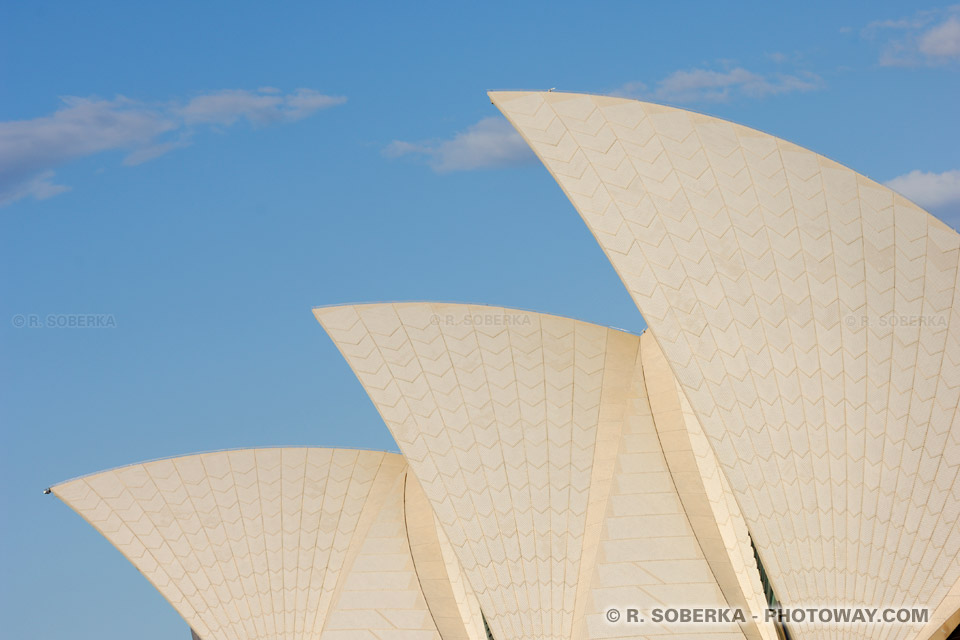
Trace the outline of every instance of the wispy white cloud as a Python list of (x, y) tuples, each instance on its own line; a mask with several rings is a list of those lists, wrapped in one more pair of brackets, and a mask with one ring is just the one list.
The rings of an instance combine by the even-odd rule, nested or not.
[(118, 148), (133, 148), (146, 145), (159, 136), (178, 127), (178, 123), (162, 111), (121, 97), (111, 100), (76, 98), (63, 98), (63, 106), (51, 115), (29, 120), (0, 122), (0, 193), (6, 193), (37, 176), (72, 159)]
[(914, 170), (886, 182), (886, 185), (934, 213), (945, 215), (951, 215), (960, 214), (960, 170), (950, 170), (939, 173)]
[(189, 147), (192, 142), (192, 135), (188, 132), (184, 132), (178, 139), (151, 144), (137, 148), (130, 152), (123, 160), (124, 166), (136, 166), (157, 158), (179, 148)]
[(242, 90), (227, 90), (201, 95), (192, 99), (176, 111), (187, 124), (202, 124), (232, 125), (242, 118), (257, 126), (279, 122), (291, 122), (304, 118), (317, 110), (345, 103), (345, 98), (330, 96), (308, 89), (299, 89), (289, 94), (283, 95), (273, 88), (264, 88), (255, 93)]
[(960, 58), (960, 18), (953, 16), (942, 23), (937, 25), (922, 33), (918, 42), (920, 52), (934, 59), (955, 59)]
[(864, 38), (882, 42), (879, 61), (882, 66), (929, 66), (960, 62), (960, 5), (954, 5), (943, 9), (923, 10), (904, 18), (875, 21), (868, 24), (860, 33)]
[(651, 87), (641, 82), (631, 82), (623, 85), (613, 94), (629, 97), (672, 103), (723, 102), (737, 97), (758, 98), (793, 92), (804, 92), (822, 88), (823, 83), (820, 77), (810, 72), (786, 73), (757, 73), (738, 66), (719, 70), (702, 68), (675, 71)]
[(122, 97), (111, 99), (65, 97), (59, 109), (47, 116), (26, 120), (0, 122), (0, 206), (28, 197), (44, 199), (69, 189), (53, 182), (54, 169), (72, 160), (112, 150), (124, 150), (129, 152), (122, 163), (136, 166), (191, 143), (193, 133), (200, 127), (228, 127), (242, 120), (258, 126), (302, 119), (321, 109), (343, 103), (345, 98), (328, 96), (310, 89), (301, 89), (285, 94), (271, 88), (263, 88), (256, 91), (230, 90), (201, 94), (188, 100), (159, 104), (147, 103)]
[[(815, 90), (822, 86), (821, 78), (811, 73), (781, 73), (759, 74), (734, 65), (729, 61), (717, 61), (723, 70), (699, 69), (683, 70), (672, 73), (651, 87), (641, 82), (626, 83), (611, 93), (621, 96), (667, 102), (681, 103), (728, 100), (738, 96), (757, 98), (790, 92)], [(448, 138), (414, 141), (395, 140), (382, 150), (383, 155), (391, 158), (410, 156), (423, 158), (438, 173), (516, 166), (536, 162), (535, 156), (521, 137), (507, 121), (499, 117), (487, 117)], [(787, 56), (774, 56), (782, 62)]]
[(386, 157), (417, 156), (425, 158), (430, 166), (439, 173), (515, 166), (535, 162), (535, 156), (521, 137), (505, 119), (498, 117), (487, 117), (448, 139), (413, 142), (395, 140), (382, 151)]
[(63, 192), (71, 190), (69, 186), (54, 184), (52, 180), (55, 172), (48, 170), (13, 184), (6, 188), (0, 188), (0, 208), (24, 197), (32, 197), (38, 200), (43, 200)]

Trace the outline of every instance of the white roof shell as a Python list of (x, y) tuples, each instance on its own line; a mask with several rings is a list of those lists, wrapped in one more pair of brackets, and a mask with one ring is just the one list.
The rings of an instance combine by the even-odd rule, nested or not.
[[(405, 502), (421, 505), (426, 501), (400, 455), (379, 452), (308, 448), (278, 448), (223, 451), (138, 464), (80, 478), (54, 487), (52, 491), (102, 533), (160, 591), (202, 640), (287, 639), (352, 640), (367, 639), (442, 640), (485, 640), (477, 603), (457, 575), (458, 569), (444, 560), (442, 545), (448, 545), (436, 529), (432, 515), (417, 506), (405, 509)], [(414, 529), (428, 533), (412, 542), (408, 533)]]
[(603, 616), (610, 607), (735, 606), (759, 613), (765, 605), (745, 525), (733, 497), (719, 480), (718, 466), (655, 343), (650, 339), (566, 318), (496, 307), (420, 303), (345, 306), (316, 309), (315, 314), (344, 355), (385, 420), (434, 509), (497, 640), (638, 637), (775, 638), (771, 625), (610, 625)]
[[(960, 296), (956, 296), (960, 235), (893, 191), (828, 159), (773, 136), (704, 115), (626, 99), (563, 93), (493, 92), (490, 97), (532, 147), (573, 203), (613, 264), (656, 338), (703, 428), (738, 501), (782, 602), (791, 605), (927, 605), (936, 610), (928, 627), (873, 628), (862, 633), (870, 637), (929, 637), (960, 605), (960, 422), (956, 416), (960, 391)], [(803, 638), (831, 636), (829, 631), (802, 625), (794, 634)]]

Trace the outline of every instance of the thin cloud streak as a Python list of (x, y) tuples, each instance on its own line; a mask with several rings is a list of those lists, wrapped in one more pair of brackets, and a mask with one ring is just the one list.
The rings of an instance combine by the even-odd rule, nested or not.
[[(436, 173), (444, 173), (518, 166), (535, 163), (536, 157), (522, 138), (504, 118), (488, 117), (455, 134), (451, 138), (416, 141), (394, 140), (382, 150), (382, 155), (389, 158), (409, 156), (423, 159)], [(737, 96), (757, 98), (793, 92), (813, 91), (823, 86), (821, 79), (813, 73), (787, 74), (783, 73), (761, 74), (749, 71), (740, 66), (719, 71), (707, 69), (679, 70), (662, 79), (653, 89), (641, 82), (632, 82), (623, 85), (612, 93), (618, 96), (676, 103), (727, 101)]]
[(612, 93), (620, 96), (671, 103), (725, 102), (737, 97), (756, 99), (787, 93), (813, 91), (823, 87), (823, 80), (815, 74), (807, 72), (792, 74), (781, 73), (763, 74), (753, 72), (741, 67), (719, 70), (699, 68), (676, 71), (656, 83), (652, 88), (641, 82), (631, 82), (623, 85)]
[(311, 89), (299, 89), (289, 95), (280, 95), (271, 87), (256, 93), (240, 90), (226, 90), (199, 96), (192, 99), (176, 112), (188, 124), (199, 124), (232, 125), (242, 118), (255, 125), (263, 125), (281, 122), (293, 122), (308, 116), (317, 110), (341, 104), (347, 99), (340, 97), (327, 96)]
[(952, 216), (960, 213), (960, 170), (950, 170), (939, 173), (914, 170), (908, 173), (889, 180), (885, 184), (889, 187), (934, 213)]
[(113, 150), (128, 150), (123, 164), (130, 166), (141, 164), (191, 144), (193, 134), (201, 127), (225, 128), (244, 120), (254, 126), (293, 122), (309, 116), (319, 110), (344, 103), (346, 98), (325, 95), (311, 89), (300, 89), (284, 95), (271, 87), (256, 91), (228, 90), (201, 94), (187, 101), (162, 104), (145, 103), (120, 96), (111, 100), (73, 97), (61, 98), (62, 106), (50, 115), (28, 120), (0, 122), (0, 207), (24, 198), (46, 199), (70, 188), (53, 182), (54, 169), (75, 159)]
[(22, 198), (32, 197), (38, 200), (44, 200), (71, 189), (67, 186), (52, 183), (54, 173), (51, 169), (12, 185), (8, 189), (0, 188), (0, 208)]
[(442, 173), (517, 166), (536, 162), (536, 157), (522, 138), (504, 118), (488, 116), (448, 139), (414, 142), (395, 140), (382, 151), (385, 157), (417, 156), (425, 159), (434, 171)]
[(867, 40), (883, 40), (878, 62), (882, 66), (898, 66), (902, 67), (933, 66), (960, 62), (960, 5), (954, 5), (944, 9), (924, 10), (904, 18), (871, 22), (861, 30), (861, 37)]

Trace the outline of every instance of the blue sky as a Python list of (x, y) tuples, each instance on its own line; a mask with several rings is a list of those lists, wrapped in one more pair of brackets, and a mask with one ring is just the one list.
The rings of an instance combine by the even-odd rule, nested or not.
[[(0, 554), (0, 611), (6, 636), (27, 639), (187, 638), (186, 626), (145, 580), (88, 525), (41, 489), (77, 475), (158, 457), (224, 448), (288, 444), (396, 449), (361, 387), (309, 312), (312, 306), (344, 302), (422, 299), (501, 304), (561, 314), (638, 331), (645, 325), (608, 263), (560, 189), (511, 132), (484, 94), (490, 89), (548, 89), (622, 94), (706, 112), (781, 136), (892, 185), (956, 226), (960, 220), (960, 6), (907, 2), (811, 3), (381, 3), (63, 3), (41, 1), (0, 7), (0, 402)], [(51, 328), (91, 314), (101, 328)]]

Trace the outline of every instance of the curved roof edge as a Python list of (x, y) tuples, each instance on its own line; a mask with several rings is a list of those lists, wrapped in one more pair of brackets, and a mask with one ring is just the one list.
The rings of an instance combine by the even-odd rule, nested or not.
[(509, 312), (531, 314), (542, 317), (548, 317), (573, 321), (608, 329), (637, 337), (643, 334), (646, 330), (635, 331), (572, 316), (519, 307), (511, 307), (488, 303), (481, 303), (435, 300), (396, 300), (391, 301), (344, 303), (337, 303), (312, 307), (315, 317), (319, 320), (321, 311), (348, 308), (368, 308), (394, 306), (400, 305), (407, 306), (432, 305), (439, 305), (461, 307), (477, 307), (503, 310)]
[[(807, 146), (772, 133), (714, 115), (682, 107), (663, 103), (652, 102), (616, 95), (574, 91), (549, 91), (502, 90), (486, 92), (492, 103), (499, 108), (498, 101), (529, 95), (543, 93), (548, 93), (555, 96), (575, 96), (629, 101), (653, 107), (671, 109), (676, 111), (712, 119), (740, 127), (764, 136), (768, 136), (806, 150), (811, 150)], [(877, 181), (845, 164), (825, 155), (811, 151), (811, 152), (859, 175), (880, 187), (890, 190), (937, 221), (952, 229), (948, 224), (908, 197), (883, 183)], [(522, 130), (517, 128), (518, 132), (531, 147), (530, 142)]]
[[(940, 601), (960, 575), (956, 499), (950, 483), (960, 458), (955, 419), (960, 383), (960, 285), (957, 278), (958, 232), (894, 190), (820, 154), (770, 134), (712, 116), (625, 98), (550, 92), (490, 92), (491, 99), (533, 149), (588, 226), (641, 311), (704, 428), (741, 505), (781, 603), (800, 605), (821, 602)], [(862, 520), (878, 524), (853, 539), (844, 533)], [(790, 628), (797, 638), (817, 637), (815, 628)], [(906, 325), (888, 321), (905, 317), (937, 320)], [(895, 637), (918, 637), (917, 626), (897, 630)], [(941, 579), (931, 567), (937, 560), (949, 562)], [(782, 505), (811, 505), (802, 513)], [(792, 452), (787, 459), (770, 455), (774, 451)]]
[[(195, 454), (122, 467), (58, 485), (52, 491), (126, 557), (203, 640), (241, 640), (245, 638), (339, 638), (362, 631), (374, 634), (400, 630), (426, 640), (441, 640), (435, 616), (445, 612), (446, 640), (471, 640), (465, 629), (480, 629), (480, 615), (448, 603), (454, 598), (435, 596), (450, 578), (445, 571), (433, 577), (432, 591), (423, 591), (424, 571), (443, 562), (438, 544), (418, 548), (419, 567), (415, 561), (405, 510), (409, 491), (407, 462), (401, 454), (353, 449), (312, 447), (269, 447)], [(460, 582), (450, 587), (464, 589)]]
[(44, 493), (54, 493), (54, 489), (75, 481), (93, 477), (102, 474), (157, 462), (179, 460), (219, 453), (225, 453), (249, 451), (265, 451), (279, 449), (307, 449), (333, 451), (352, 451), (378, 453), (399, 456), (403, 455), (396, 451), (388, 451), (379, 449), (356, 447), (318, 447), (310, 445), (270, 445), (254, 447), (234, 447), (210, 450), (185, 454), (169, 455), (116, 466), (75, 476), (52, 485), (45, 489)]

